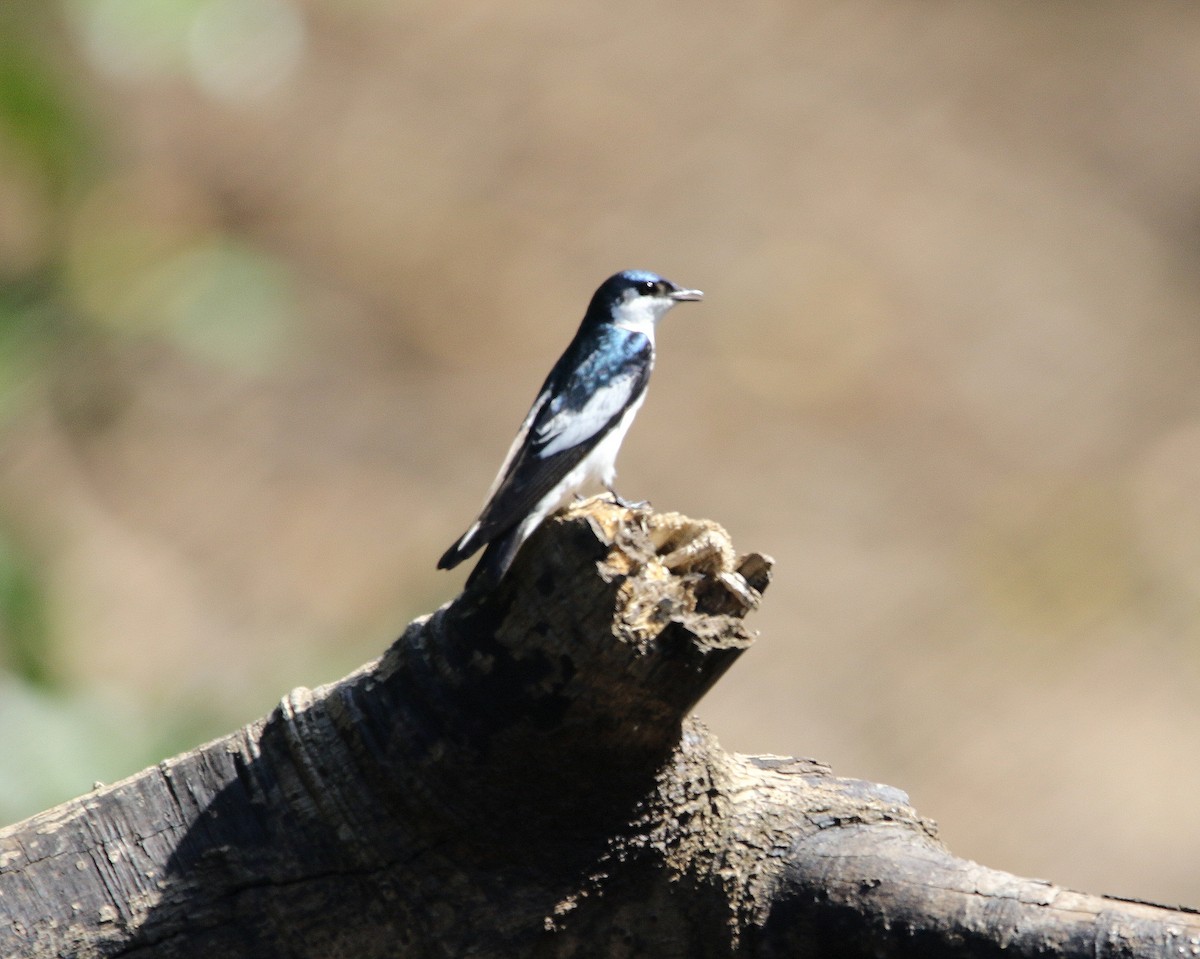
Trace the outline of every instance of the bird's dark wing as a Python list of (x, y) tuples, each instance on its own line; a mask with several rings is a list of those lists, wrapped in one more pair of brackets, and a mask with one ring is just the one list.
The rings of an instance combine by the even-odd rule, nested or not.
[(513, 528), (596, 447), (646, 388), (653, 362), (653, 346), (646, 336), (624, 330), (607, 329), (592, 335), (582, 348), (579, 334), (550, 374), (513, 443), (476, 524), (442, 558), (438, 566), (449, 569), (493, 539)]

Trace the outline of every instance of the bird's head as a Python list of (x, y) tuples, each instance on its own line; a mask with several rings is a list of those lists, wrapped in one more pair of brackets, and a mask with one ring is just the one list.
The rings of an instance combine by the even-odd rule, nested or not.
[(641, 332), (650, 332), (661, 317), (678, 302), (702, 300), (704, 294), (698, 290), (681, 288), (672, 282), (654, 273), (636, 270), (627, 270), (611, 276), (596, 290), (588, 310), (588, 317), (595, 321), (608, 323)]

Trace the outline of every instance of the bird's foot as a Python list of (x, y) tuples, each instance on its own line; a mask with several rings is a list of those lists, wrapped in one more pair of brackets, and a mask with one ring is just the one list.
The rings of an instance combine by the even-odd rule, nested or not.
[(616, 505), (626, 509), (643, 509), (647, 508), (651, 505), (648, 500), (634, 501), (630, 501), (625, 499), (615, 492), (611, 487), (606, 487), (607, 491), (612, 499), (612, 502)]

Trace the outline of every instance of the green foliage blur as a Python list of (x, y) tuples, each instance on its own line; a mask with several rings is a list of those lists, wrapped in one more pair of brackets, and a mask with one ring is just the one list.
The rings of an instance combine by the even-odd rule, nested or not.
[[(0, 6), (0, 450), (34, 407), (51, 416), (85, 447), (121, 409), (128, 366), (155, 344), (240, 370), (260, 369), (265, 356), (277, 347), (289, 292), (287, 274), (270, 259), (222, 230), (206, 230), (177, 235), (175, 225), (125, 221), (119, 216), (88, 224), (85, 203), (110, 172), (104, 128), (95, 120), (69, 20), (87, 15), (88, 5), (8, 0)], [(0, 515), (0, 822), (11, 821), (79, 792), (81, 770), (98, 779), (122, 775), (188, 746), (229, 719), (215, 717), (202, 702), (184, 703), (155, 716), (71, 666), (57, 645), (64, 637), (47, 563), (19, 506), (9, 502)], [(133, 33), (150, 26), (130, 23)]]
[[(47, 38), (56, 7), (28, 0), (15, 0), (0, 6), (0, 174), (6, 194), (32, 198), (31, 228), (46, 233), (43, 248), (28, 256), (0, 258), (0, 431), (5, 429), (31, 394), (55, 376), (58, 342), (69, 327), (63, 289), (63, 214), (91, 162), (82, 113), (70, 99)], [(60, 795), (52, 770), (61, 767), (50, 755), (87, 740), (86, 730), (95, 729), (55, 666), (43, 568), (20, 534), (17, 518), (0, 514), (0, 730), (0, 819), (6, 820)]]
[(29, 199), (26, 228), (44, 236), (39, 249), (18, 258), (0, 258), (0, 423), (11, 415), (26, 391), (33, 388), (45, 377), (54, 360), (53, 340), (66, 326), (66, 306), (62, 295), (64, 218), (72, 197), (76, 195), (94, 161), (81, 109), (69, 98), (69, 85), (56, 66), (53, 46), (48, 40), (56, 8), (53, 4), (17, 0), (0, 6), (0, 163), (6, 196), (19, 195)]

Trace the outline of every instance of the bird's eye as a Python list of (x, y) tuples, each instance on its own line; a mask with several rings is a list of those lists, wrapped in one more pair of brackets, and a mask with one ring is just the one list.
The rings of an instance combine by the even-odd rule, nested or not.
[(656, 284), (652, 281), (647, 280), (639, 283), (637, 287), (638, 292), (642, 295), (653, 295), (656, 291)]

